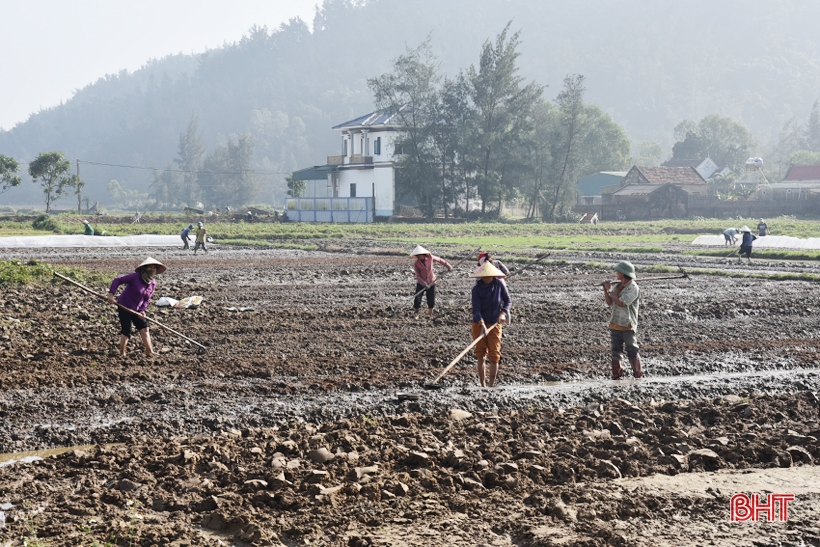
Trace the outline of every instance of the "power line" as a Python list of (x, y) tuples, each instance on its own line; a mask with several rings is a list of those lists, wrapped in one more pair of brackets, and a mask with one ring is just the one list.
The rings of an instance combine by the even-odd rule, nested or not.
[(253, 174), (286, 175), (290, 175), (290, 172), (279, 172), (259, 170), (250, 169), (236, 172), (221, 172), (211, 171), (189, 170), (161, 168), (140, 166), (125, 165), (95, 162), (77, 159), (77, 163), (100, 166), (106, 166), (133, 169), (168, 172), (199, 174), (230, 175), (240, 175), (248, 173)]

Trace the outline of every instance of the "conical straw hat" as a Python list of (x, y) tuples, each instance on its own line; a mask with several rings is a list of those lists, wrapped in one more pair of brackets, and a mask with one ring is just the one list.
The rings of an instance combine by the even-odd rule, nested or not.
[(431, 254), (431, 253), (421, 246), (417, 245), (413, 251), (410, 256), (424, 255)]
[(507, 276), (499, 269), (495, 267), (492, 263), (488, 262), (484, 262), (484, 264), (476, 270), (469, 276), (475, 278), (490, 277), (494, 277), (503, 278)]
[(151, 257), (147, 257), (134, 271), (140, 272), (141, 268), (151, 264), (157, 265), (157, 274), (161, 274), (165, 272), (167, 268), (162, 263)]
[(751, 232), (751, 231), (747, 225), (745, 225), (740, 228), (740, 232)]

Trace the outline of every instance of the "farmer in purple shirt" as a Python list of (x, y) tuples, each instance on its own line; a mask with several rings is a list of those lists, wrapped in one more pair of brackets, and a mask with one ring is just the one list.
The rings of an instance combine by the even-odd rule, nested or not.
[[(166, 272), (166, 267), (155, 259), (149, 257), (136, 268), (135, 272), (118, 277), (113, 280), (109, 291), (108, 302), (112, 304), (117, 303), (139, 313), (135, 314), (118, 307), (118, 313), (121, 326), (121, 334), (119, 344), (120, 356), (124, 357), (128, 341), (132, 331), (132, 323), (140, 335), (147, 356), (155, 357), (149, 332), (149, 326), (144, 314), (154, 290), (156, 283), (154, 276)], [(126, 286), (115, 303), (115, 296), (120, 285)]]
[[(475, 347), (475, 353), (477, 360), (477, 369), (480, 385), (493, 387), (497, 376), (501, 352), (502, 324), (509, 322), (510, 316), (511, 299), (506, 285), (503, 280), (506, 275), (487, 260), (470, 277), (479, 278), (472, 290), (472, 304), (473, 316), (471, 328), (473, 340), (482, 337)], [(489, 365), (485, 371), (485, 360), (489, 360)]]

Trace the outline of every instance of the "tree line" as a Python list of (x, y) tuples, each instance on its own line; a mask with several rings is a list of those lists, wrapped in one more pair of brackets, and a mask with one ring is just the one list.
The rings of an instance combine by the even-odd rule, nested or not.
[(471, 65), (452, 78), (440, 75), (438, 60), (432, 51), (429, 38), (415, 48), (409, 48), (394, 61), (392, 71), (368, 80), (377, 108), (394, 113), (401, 128), (394, 143), (402, 152), (396, 159), (398, 197), (410, 196), (429, 217), (439, 210), (446, 216), (468, 212), (471, 203), (479, 203), (482, 216), (499, 216), (505, 202), (517, 201), (526, 207), (528, 218), (540, 217), (552, 221), (568, 214), (575, 200), (574, 186), (578, 177), (599, 171), (625, 169), (629, 161), (630, 143), (623, 129), (598, 107), (584, 101), (584, 76), (568, 75), (554, 102), (543, 99), (544, 86), (535, 82), (525, 82), (518, 68), (520, 32), (511, 33), (508, 24), (494, 41), (487, 40), (482, 46), (477, 66)]

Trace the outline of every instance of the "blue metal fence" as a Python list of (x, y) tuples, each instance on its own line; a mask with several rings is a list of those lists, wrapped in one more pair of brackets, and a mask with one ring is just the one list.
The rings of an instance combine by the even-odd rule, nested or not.
[(374, 212), (374, 197), (348, 197), (326, 198), (314, 197), (316, 198), (287, 198), (285, 204), (288, 215), (291, 220), (302, 222), (334, 222), (338, 223), (363, 222), (373, 222)]

